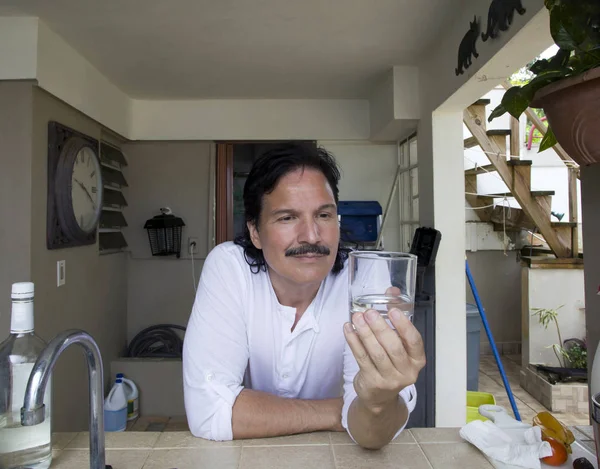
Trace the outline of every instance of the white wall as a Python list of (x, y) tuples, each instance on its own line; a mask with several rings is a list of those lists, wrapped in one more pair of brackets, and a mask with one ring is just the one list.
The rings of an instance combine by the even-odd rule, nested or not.
[(540, 325), (538, 319), (532, 316), (532, 308), (550, 308), (555, 309), (564, 304), (558, 311), (558, 320), (563, 341), (570, 338), (585, 339), (586, 335), (584, 281), (584, 269), (532, 269), (523, 267), (522, 276), (522, 326), (523, 366), (530, 364), (546, 364), (552, 366), (558, 366), (557, 359), (549, 346), (559, 343), (555, 325), (551, 323), (546, 330)]
[[(339, 163), (342, 175), (340, 186), (340, 200), (377, 200), (385, 211), (387, 202), (394, 179), (397, 166), (397, 152), (395, 143), (377, 144), (366, 142), (349, 142), (319, 141), (327, 150), (331, 151)], [(399, 222), (398, 191), (392, 202), (383, 236), (385, 249), (397, 251), (401, 250), (399, 239)]]

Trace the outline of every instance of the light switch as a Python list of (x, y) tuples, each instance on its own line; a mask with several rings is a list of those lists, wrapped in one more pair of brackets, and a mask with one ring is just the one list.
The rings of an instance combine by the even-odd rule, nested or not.
[(59, 287), (66, 284), (66, 260), (62, 260), (57, 262), (57, 287)]

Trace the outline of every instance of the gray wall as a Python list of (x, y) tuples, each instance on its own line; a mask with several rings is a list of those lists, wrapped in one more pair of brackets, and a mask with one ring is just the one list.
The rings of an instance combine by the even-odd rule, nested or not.
[(8, 335), (10, 326), (10, 289), (13, 282), (31, 280), (31, 246), (29, 233), (31, 229), (31, 144), (33, 97), (32, 84), (27, 82), (0, 82), (0, 292), (0, 342)]
[[(97, 245), (51, 251), (46, 248), (47, 169), (47, 122), (53, 119), (98, 139), (102, 136), (100, 125), (39, 89), (25, 84), (0, 83), (0, 125), (2, 156), (0, 211), (3, 220), (0, 241), (2, 260), (0, 267), (1, 297), (3, 313), (8, 312), (10, 282), (24, 280), (34, 281), (36, 290), (35, 323), (37, 334), (47, 341), (65, 329), (80, 328), (91, 334), (99, 345), (103, 358), (106, 386), (110, 380), (109, 369), (110, 361), (120, 355), (126, 344), (126, 259), (124, 254), (100, 256)], [(63, 353), (56, 365), (53, 380), (53, 427), (55, 431), (78, 431), (88, 428), (88, 386), (84, 355), (80, 347), (72, 347)], [(66, 285), (56, 287), (56, 264), (58, 260), (66, 260)], [(0, 330), (4, 337), (8, 331), (8, 314), (3, 314)]]
[[(159, 323), (172, 323), (186, 326), (195, 296), (192, 277), (192, 263), (187, 251), (188, 236), (197, 237), (199, 251), (194, 265), (197, 284), (202, 266), (202, 260), (206, 257), (208, 250), (210, 185), (210, 160), (213, 144), (205, 142), (133, 142), (122, 146), (129, 162), (128, 181), (130, 186), (128, 192), (129, 207), (124, 212), (129, 225), (125, 232), (131, 251), (128, 266), (128, 276), (129, 280), (127, 334), (129, 342), (143, 328)], [(160, 213), (158, 208), (169, 206), (174, 214), (182, 218), (186, 225), (183, 230), (181, 259), (152, 257), (144, 224), (146, 220)]]
[(588, 347), (589, 352), (588, 370), (592, 369), (593, 358), (600, 339), (600, 298), (597, 294), (600, 283), (600, 229), (600, 163), (590, 166), (581, 168), (582, 209), (584, 252), (584, 262), (586, 313), (586, 323)]
[[(467, 252), (467, 258), (488, 322), (499, 352), (510, 353), (517, 353), (519, 347), (515, 344), (521, 343), (521, 268), (520, 263), (516, 261), (516, 252), (510, 251), (506, 257), (502, 251), (478, 251), (476, 252)], [(482, 326), (481, 338), (482, 352), (490, 354), (489, 341)], [(467, 302), (475, 304), (471, 289), (467, 281)]]
[[(120, 355), (126, 345), (127, 290), (126, 259), (125, 254), (99, 255), (97, 244), (89, 246), (50, 251), (46, 247), (47, 165), (47, 122), (53, 119), (99, 140), (103, 133), (100, 125), (40, 89), (35, 87), (33, 112), (32, 201), (31, 243), (32, 261), (32, 279), (36, 285), (36, 317), (37, 329), (44, 338), (49, 339), (61, 331), (70, 328), (80, 328), (90, 333), (97, 343), (102, 354), (104, 367), (105, 387), (111, 386), (110, 361)], [(87, 370), (82, 349), (78, 347), (70, 347), (57, 362), (54, 378), (54, 423), (57, 431), (82, 430), (88, 427), (88, 395)], [(66, 285), (56, 287), (56, 263), (60, 260), (66, 260)]]

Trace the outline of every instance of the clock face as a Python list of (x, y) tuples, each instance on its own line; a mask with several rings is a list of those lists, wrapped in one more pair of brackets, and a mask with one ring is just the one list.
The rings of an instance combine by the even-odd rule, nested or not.
[(89, 232), (94, 230), (98, 221), (101, 212), (102, 194), (101, 182), (102, 182), (100, 165), (92, 149), (86, 146), (80, 149), (73, 164), (71, 180), (71, 186), (72, 190), (71, 195), (73, 214), (78, 225), (85, 232)]

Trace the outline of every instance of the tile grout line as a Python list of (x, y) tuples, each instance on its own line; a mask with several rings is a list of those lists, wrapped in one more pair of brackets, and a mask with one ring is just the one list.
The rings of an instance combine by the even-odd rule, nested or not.
[(430, 469), (434, 469), (433, 467), (433, 463), (431, 462), (421, 446), (422, 445), (418, 442), (417, 441), (417, 446), (424, 457)]
[(333, 466), (336, 469), (337, 469), (337, 462), (335, 454), (334, 446), (331, 432), (328, 435), (329, 439), (330, 453), (332, 458)]

